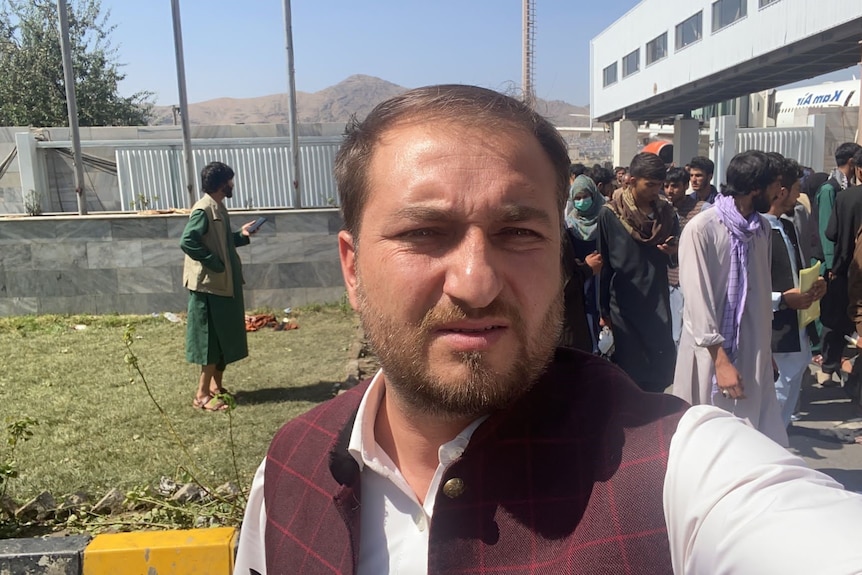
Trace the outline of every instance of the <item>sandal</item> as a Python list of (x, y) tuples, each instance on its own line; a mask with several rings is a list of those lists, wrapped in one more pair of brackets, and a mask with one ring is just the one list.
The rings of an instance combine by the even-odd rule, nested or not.
[(228, 410), (228, 405), (222, 401), (210, 396), (203, 398), (195, 398), (193, 401), (193, 407), (200, 410), (214, 412)]

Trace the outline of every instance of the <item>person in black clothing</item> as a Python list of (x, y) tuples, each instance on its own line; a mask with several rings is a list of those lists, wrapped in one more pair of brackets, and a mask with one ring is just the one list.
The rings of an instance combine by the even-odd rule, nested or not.
[(598, 248), (603, 260), (599, 297), (603, 323), (611, 328), (614, 337), (615, 351), (611, 359), (624, 370), (646, 391), (661, 392), (672, 383), (676, 357), (676, 347), (673, 341), (667, 270), (669, 265), (675, 265), (676, 243), (679, 233), (679, 223), (672, 206), (661, 193), (666, 174), (665, 164), (657, 155), (640, 152), (631, 162), (630, 173), (633, 180), (632, 186), (619, 190), (615, 198), (601, 210), (598, 220)]
[[(574, 253), (575, 267), (579, 273), (583, 283), (582, 298), (582, 305), (585, 312), (591, 340), (591, 344), (587, 351), (597, 352), (598, 348), (599, 325), (597, 277), (602, 267), (602, 259), (597, 250), (597, 220), (605, 201), (591, 178), (584, 175), (577, 177), (570, 188), (570, 201), (572, 208), (565, 218), (569, 243)], [(570, 308), (567, 302), (566, 309)]]
[(846, 271), (840, 275), (836, 275), (833, 270), (835, 266), (835, 244), (826, 234), (829, 222), (835, 210), (836, 199), (851, 185), (853, 170), (852, 158), (861, 147), (853, 142), (846, 142), (836, 148), (835, 157), (837, 166), (828, 179), (816, 192), (816, 211), (823, 257), (821, 273), (827, 280), (827, 292), (821, 303), (821, 342), (822, 352), (821, 377), (817, 379), (823, 384), (831, 380), (833, 374), (839, 371), (843, 352), (846, 348), (845, 336), (852, 332), (852, 325), (847, 316), (847, 294)]
[(784, 426), (789, 426), (799, 397), (802, 381), (811, 360), (811, 350), (808, 335), (799, 321), (799, 311), (807, 309), (825, 293), (826, 283), (821, 277), (805, 292), (800, 291), (800, 271), (806, 267), (798, 230), (802, 227), (796, 220), (799, 194), (802, 170), (798, 163), (775, 152), (768, 154), (781, 166), (781, 188), (778, 194), (772, 197), (768, 209), (762, 213), (770, 224), (772, 246), (770, 267), (772, 283), (772, 297), (773, 313), (771, 346), (774, 364), (777, 369), (775, 388)]
[[(833, 318), (835, 338), (850, 335), (855, 327), (847, 311), (848, 307), (848, 273), (853, 257), (857, 233), (862, 225), (862, 185), (856, 185), (847, 188), (835, 196), (835, 203), (824, 234), (828, 240), (834, 243), (833, 261), (829, 286), (830, 297), (822, 303), (826, 307), (821, 311)], [(858, 183), (862, 164), (862, 148), (858, 148), (850, 160), (850, 175), (856, 174)]]
[(615, 179), (613, 173), (609, 170), (596, 163), (594, 166), (588, 169), (585, 173), (594, 183), (597, 189), (601, 195), (609, 199), (613, 196), (615, 189), (616, 189), (614, 185)]

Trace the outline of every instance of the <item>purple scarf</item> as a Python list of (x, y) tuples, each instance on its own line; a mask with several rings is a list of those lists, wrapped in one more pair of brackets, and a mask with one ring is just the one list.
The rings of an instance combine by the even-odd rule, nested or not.
[(731, 257), (727, 296), (727, 300), (722, 319), (720, 332), (724, 339), (722, 346), (731, 361), (735, 363), (738, 346), (740, 325), (748, 291), (748, 261), (750, 242), (757, 237), (765, 237), (769, 232), (760, 215), (755, 212), (745, 219), (737, 208), (733, 197), (719, 194), (715, 201), (719, 221), (726, 227), (730, 236), (730, 249)]

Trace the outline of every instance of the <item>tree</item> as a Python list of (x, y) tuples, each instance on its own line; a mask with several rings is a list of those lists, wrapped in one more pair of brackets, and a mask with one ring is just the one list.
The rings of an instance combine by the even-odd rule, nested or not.
[[(68, 123), (57, 5), (55, 0), (0, 0), (0, 126), (64, 126)], [(139, 92), (129, 97), (118, 95), (118, 83), (126, 77), (120, 70), (116, 49), (110, 44), (110, 36), (116, 27), (109, 23), (110, 11), (102, 13), (100, 0), (71, 0), (68, 4), (71, 53), (75, 78), (79, 125), (84, 126), (127, 125), (146, 125), (152, 114), (152, 92)]]

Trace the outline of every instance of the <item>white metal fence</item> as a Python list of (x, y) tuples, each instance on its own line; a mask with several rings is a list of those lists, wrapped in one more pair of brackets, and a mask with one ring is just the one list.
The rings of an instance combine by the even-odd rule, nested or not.
[[(208, 162), (220, 161), (229, 165), (236, 171), (234, 197), (225, 201), (229, 208), (271, 208), (322, 207), (339, 205), (333, 173), (334, 159), (342, 137), (301, 137), (299, 141), (301, 206), (294, 205), (292, 165), (288, 138), (220, 139), (193, 140), (194, 171), (197, 175)], [(189, 208), (181, 141), (152, 140), (136, 142), (125, 142), (117, 147), (115, 153), (119, 183), (121, 210)]]
[(760, 150), (766, 152), (777, 152), (817, 171), (822, 171), (825, 145), (826, 125), (823, 115), (809, 116), (809, 126), (795, 127), (744, 129), (736, 127), (736, 116), (723, 116), (710, 119), (710, 157), (715, 164), (714, 186), (723, 183), (727, 167), (732, 157), (738, 153), (750, 150)]
[(743, 129), (738, 131), (736, 139), (737, 143), (736, 152), (738, 153), (750, 150), (772, 151), (781, 153), (785, 157), (792, 158), (806, 166), (810, 166), (813, 160), (814, 142), (814, 128), (806, 127), (765, 128), (751, 129)]

